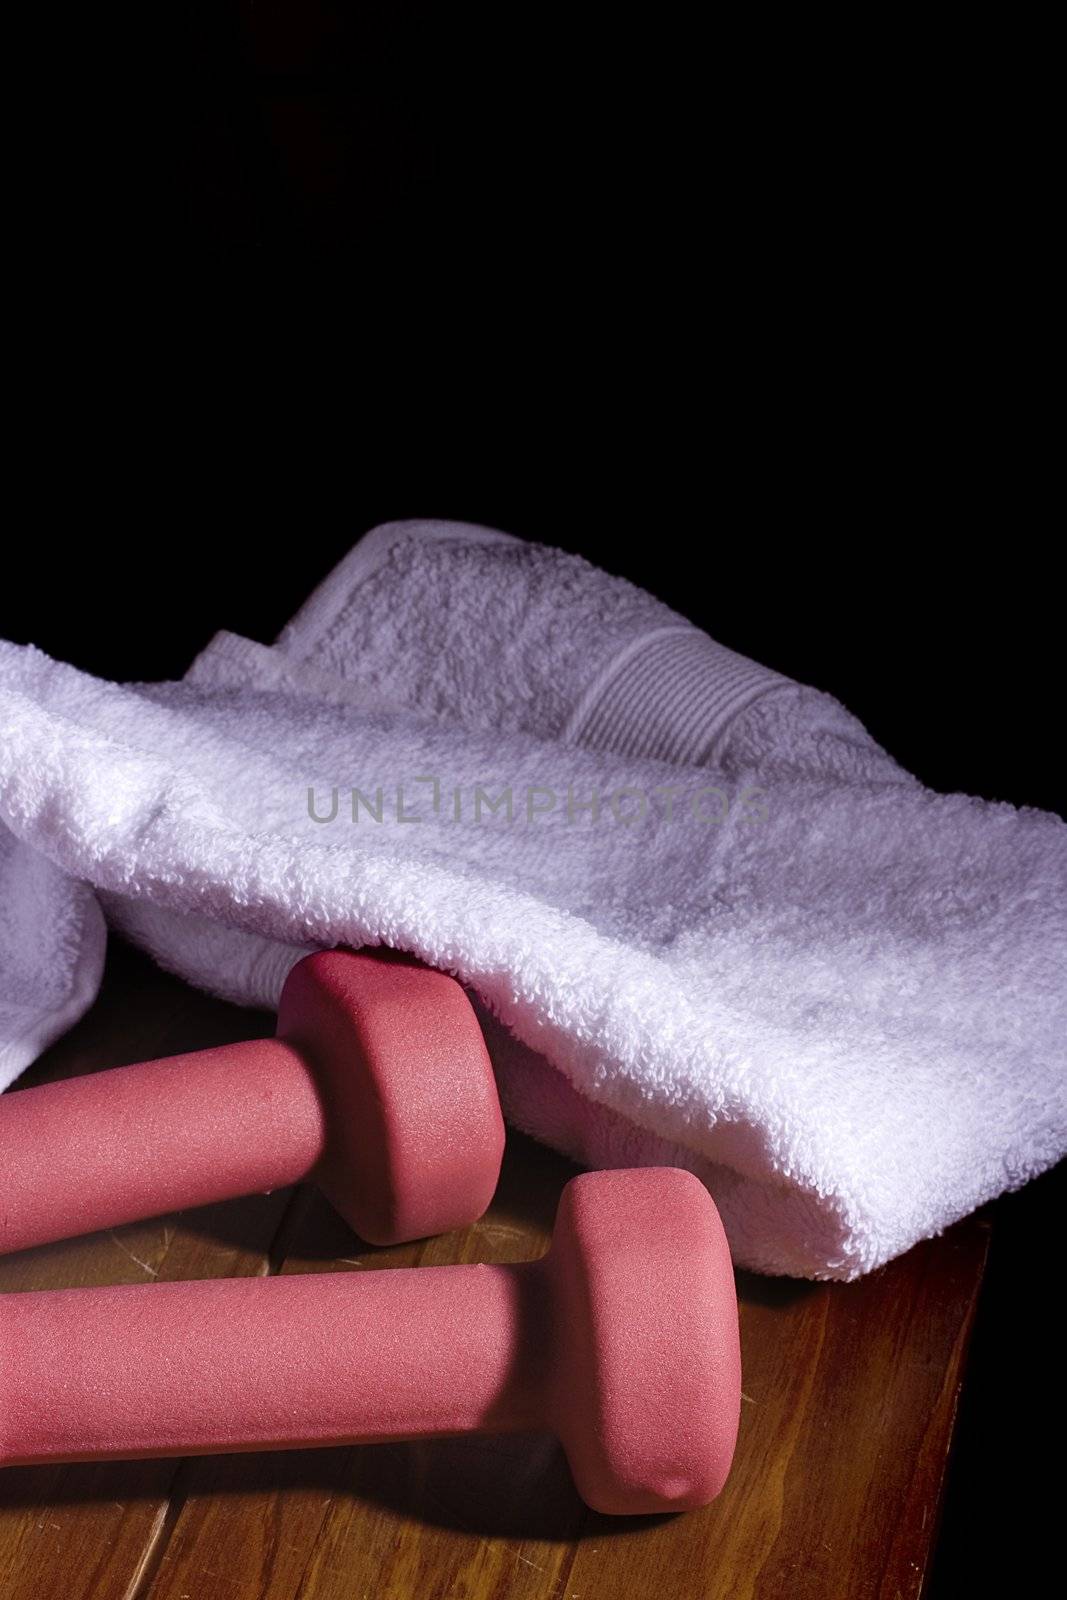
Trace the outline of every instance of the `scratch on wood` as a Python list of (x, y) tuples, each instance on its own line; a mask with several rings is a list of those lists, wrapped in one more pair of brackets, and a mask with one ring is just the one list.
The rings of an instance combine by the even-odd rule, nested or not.
[(527, 1242), (529, 1237), (528, 1230), (496, 1222), (481, 1222), (475, 1225), (475, 1230), (478, 1234), (493, 1238), (506, 1239), (517, 1238)]
[(129, 1249), (117, 1236), (113, 1230), (109, 1230), (109, 1236), (118, 1248), (132, 1261), (145, 1272), (154, 1278), (158, 1276), (158, 1271), (146, 1262), (142, 1260)]
[(546, 1569), (533, 1562), (527, 1558), (517, 1553), (516, 1556), (517, 1561), (523, 1562), (525, 1564), (540, 1572), (544, 1572)]
[(123, 1600), (137, 1600), (142, 1593), (144, 1581), (152, 1569), (153, 1559), (158, 1542), (166, 1524), (169, 1502), (164, 1501), (157, 1509), (148, 1532), (141, 1556), (129, 1580)]
[(758, 1403), (753, 1398), (742, 1391), (741, 1396), (742, 1401), (752, 1404)]

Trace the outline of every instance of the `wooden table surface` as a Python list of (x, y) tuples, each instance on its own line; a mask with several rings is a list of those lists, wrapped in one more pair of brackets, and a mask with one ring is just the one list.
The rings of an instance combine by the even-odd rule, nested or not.
[[(912, 1600), (920, 1594), (933, 1538), (969, 1334), (986, 1258), (990, 1224), (974, 1216), (854, 1285), (824, 1285), (738, 1273), (744, 1371), (740, 1439), (732, 1475), (718, 1502), (703, 1511), (659, 1518), (613, 1519), (587, 1511), (572, 1487), (562, 1452), (550, 1438), (516, 1436), (209, 1458), (6, 1470), (0, 1476), (0, 1593), (8, 1600), (364, 1600), (507, 1597), (521, 1600), (623, 1600), (630, 1596), (712, 1600)], [(99, 1284), (534, 1258), (548, 1243), (560, 1189), (575, 1170), (565, 1159), (513, 1133), (498, 1195), (487, 1217), (465, 1232), (393, 1250), (366, 1248), (309, 1188), (282, 1191), (140, 1224), (0, 1260), (0, 1291)], [(215, 1002), (158, 971), (146, 958), (113, 939), (103, 993), (87, 1018), (20, 1081), (20, 1086), (274, 1031), (272, 1017)]]

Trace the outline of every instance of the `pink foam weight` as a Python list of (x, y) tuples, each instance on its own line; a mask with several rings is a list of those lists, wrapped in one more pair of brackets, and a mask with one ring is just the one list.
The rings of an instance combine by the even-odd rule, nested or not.
[(0, 1253), (313, 1178), (360, 1235), (372, 1243), (394, 1243), (468, 1224), (482, 1214), (496, 1187), (505, 1134), (490, 1061), (473, 1008), (457, 981), (389, 950), (316, 952), (294, 966), (282, 993), (276, 1039), (250, 1041), (0, 1095)]
[(728, 1249), (713, 1201), (695, 1177), (676, 1168), (583, 1174), (563, 1191), (552, 1249), (542, 1261), (514, 1266), (468, 1266), (18, 1293), (0, 1296), (0, 1461), (2, 1465), (330, 1445), (481, 1431), (554, 1430), (563, 1440), (579, 1491), (595, 1509), (615, 1514), (679, 1510), (705, 1504), (720, 1491), (729, 1470), (738, 1426), (740, 1378), (736, 1300)]

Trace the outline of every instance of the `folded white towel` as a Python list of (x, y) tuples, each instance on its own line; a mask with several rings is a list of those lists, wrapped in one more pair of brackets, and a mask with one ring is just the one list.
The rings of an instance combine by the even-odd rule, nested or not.
[(220, 633), (177, 685), (106, 685), (29, 649), (0, 644), (0, 876), (9, 910), (0, 922), (0, 972), (16, 979), (0, 1018), (3, 1083), (83, 1009), (98, 979), (101, 937), (88, 882), (115, 924), (192, 982), (240, 1001), (273, 1004), (292, 961), (315, 944), (390, 942), (458, 974), (479, 1001), (511, 1121), (593, 1166), (670, 1161), (696, 1170), (716, 1196), (739, 1263), (765, 1271), (851, 1279), (1052, 1164), (1067, 1148), (1064, 958), (1067, 946), (1067, 826), (1047, 813), (930, 792), (893, 762), (837, 702), (722, 648), (651, 597), (574, 557), (461, 524), (408, 522), (374, 530), (317, 590), (271, 648)]

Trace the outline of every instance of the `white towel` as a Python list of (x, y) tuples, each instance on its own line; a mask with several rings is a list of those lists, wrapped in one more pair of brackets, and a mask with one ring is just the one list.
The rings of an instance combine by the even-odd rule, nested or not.
[(510, 1121), (592, 1166), (671, 1162), (697, 1171), (717, 1198), (737, 1261), (756, 1270), (849, 1280), (1053, 1164), (1067, 1149), (1065, 958), (1067, 947), (1067, 825), (1048, 813), (931, 792), (900, 768), (832, 697), (798, 685), (718, 645), (648, 595), (573, 556), (456, 523), (397, 523), (368, 534), (269, 647), (220, 633), (178, 684), (104, 684), (31, 648), (0, 644), (1, 1083), (7, 1082), (86, 1007), (100, 978), (100, 904), (114, 924), (191, 982), (241, 1002), (274, 1005), (291, 963), (315, 945), (389, 942), (459, 975), (480, 1005)]

